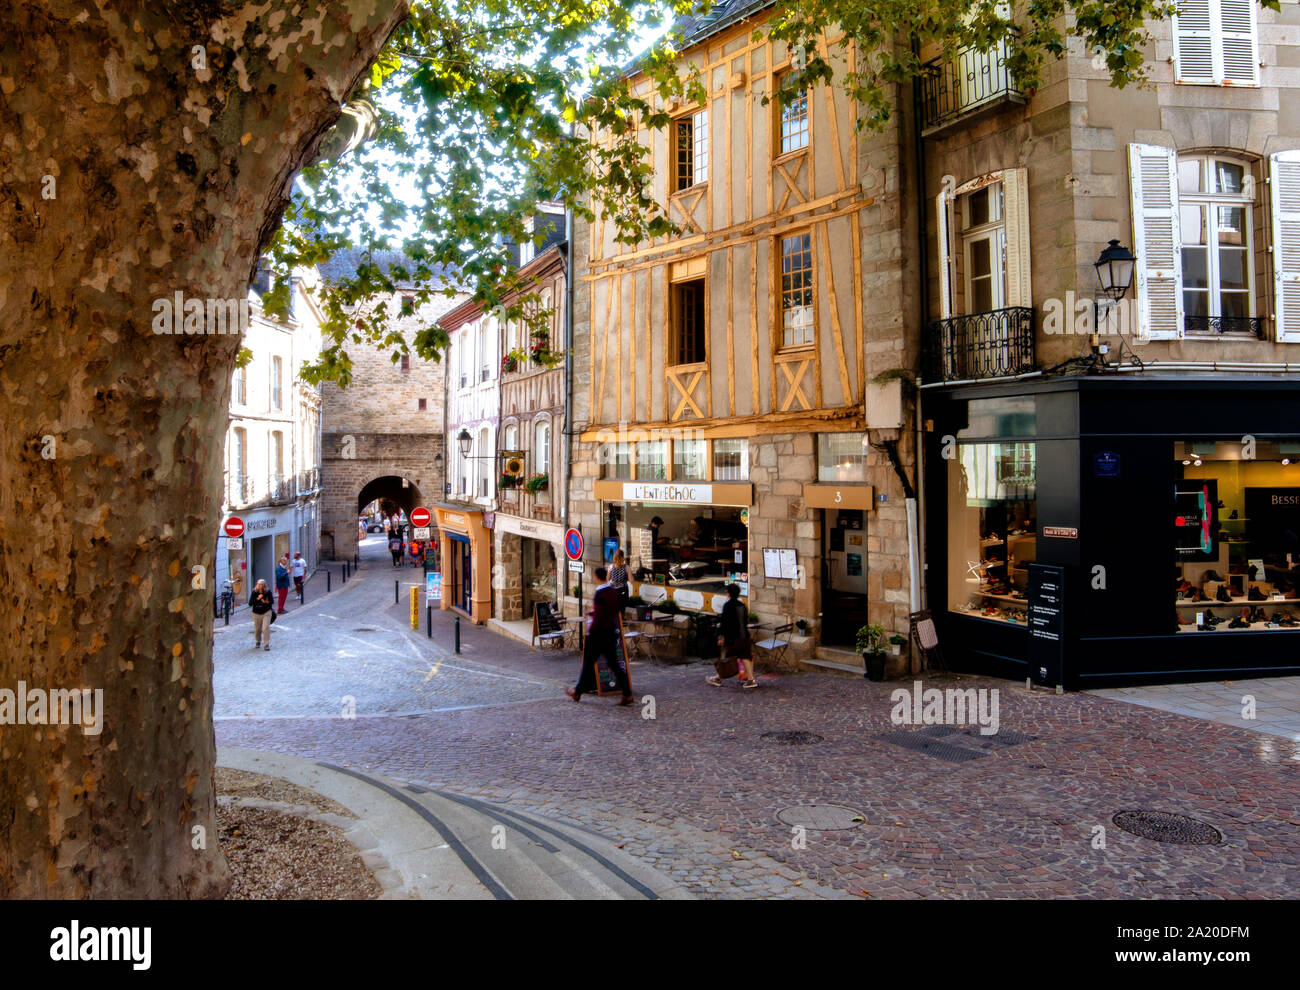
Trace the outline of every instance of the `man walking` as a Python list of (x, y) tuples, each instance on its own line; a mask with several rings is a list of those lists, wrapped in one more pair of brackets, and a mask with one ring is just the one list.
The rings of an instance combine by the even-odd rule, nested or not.
[(301, 601), (303, 594), (303, 583), (305, 578), (306, 566), (306, 561), (302, 559), (300, 552), (295, 552), (291, 567), (291, 572), (295, 589)]
[(621, 603), (618, 590), (606, 582), (607, 570), (602, 566), (595, 569), (595, 577), (601, 583), (593, 596), (590, 627), (585, 643), (583, 663), (579, 680), (575, 688), (566, 688), (565, 693), (575, 702), (580, 701), (582, 694), (597, 690), (596, 666), (602, 656), (606, 659), (622, 695), (620, 706), (632, 705), (634, 701), (626, 669), (617, 660), (616, 642), (620, 627)]
[(403, 543), (400, 537), (397, 536), (396, 532), (390, 530), (390, 538), (388, 544), (389, 551), (392, 556), (393, 566), (396, 567), (400, 566), (403, 550)]

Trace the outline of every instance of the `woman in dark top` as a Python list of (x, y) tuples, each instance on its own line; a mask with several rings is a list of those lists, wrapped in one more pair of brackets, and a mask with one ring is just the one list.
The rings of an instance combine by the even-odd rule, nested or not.
[[(726, 585), (728, 600), (722, 609), (719, 631), (718, 645), (724, 650), (725, 656), (737, 659), (740, 668), (739, 675), (743, 688), (749, 689), (759, 687), (754, 675), (752, 656), (752, 643), (748, 628), (748, 613), (746, 607), (739, 599), (740, 589), (736, 583)], [(719, 687), (722, 682), (722, 678), (715, 674), (705, 678), (709, 683)]]
[(264, 580), (259, 580), (256, 584), (250, 599), (250, 604), (253, 618), (255, 641), (255, 650), (265, 642), (264, 649), (269, 651), (270, 641), (271, 616), (273, 605), (272, 594)]
[(619, 595), (621, 606), (625, 606), (629, 597), (629, 577), (625, 555), (622, 549), (618, 549), (614, 553), (608, 575), (609, 584), (616, 589)]

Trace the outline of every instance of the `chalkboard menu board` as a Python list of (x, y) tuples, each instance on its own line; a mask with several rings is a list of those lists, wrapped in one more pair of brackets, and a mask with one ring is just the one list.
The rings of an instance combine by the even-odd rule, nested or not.
[(1064, 568), (1057, 566), (1030, 563), (1028, 567), (1028, 663), (1030, 681), (1040, 686), (1054, 687), (1062, 684), (1064, 655)]

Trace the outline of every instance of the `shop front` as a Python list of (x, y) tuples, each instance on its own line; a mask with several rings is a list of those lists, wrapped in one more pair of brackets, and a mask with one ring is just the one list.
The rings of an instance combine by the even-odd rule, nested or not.
[(564, 527), (558, 524), (497, 512), (493, 526), (494, 556), (499, 566), (494, 591), (494, 615), (505, 622), (533, 617), (537, 601), (556, 602), (563, 596), (560, 581), (559, 561), (563, 559)]
[(720, 613), (726, 598), (726, 585), (734, 583), (740, 587), (742, 600), (748, 601), (750, 570), (749, 517), (753, 500), (753, 485), (746, 483), (630, 482), (606, 480), (595, 483), (595, 495), (601, 502), (602, 534), (602, 559), (608, 563), (619, 549), (626, 555), (632, 595), (654, 605), (671, 599), (681, 610)]
[(433, 510), (440, 535), (439, 553), (442, 576), (441, 609), (452, 609), (470, 618), (477, 624), (484, 624), (491, 615), (491, 532), (484, 526), (483, 512), (459, 507), (434, 506)]
[(936, 619), (945, 656), (959, 668), (1080, 688), (1111, 684), (1300, 673), (1300, 386), (1280, 379), (1208, 380), (1116, 376), (1053, 379), (926, 391), (922, 415), (928, 421), (926, 515), (929, 607)]

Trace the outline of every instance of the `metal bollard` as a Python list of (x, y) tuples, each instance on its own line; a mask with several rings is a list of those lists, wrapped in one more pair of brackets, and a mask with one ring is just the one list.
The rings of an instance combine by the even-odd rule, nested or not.
[(399, 595), (399, 591), (400, 581), (395, 579), (395, 604), (398, 604), (400, 600)]
[(331, 573), (326, 568), (327, 589), (327, 593), (329, 593), (331, 589)]
[(426, 628), (427, 638), (432, 639), (432, 606), (426, 603)]
[(454, 625), (454, 651), (456, 654), (460, 654), (460, 617), (456, 615)]

